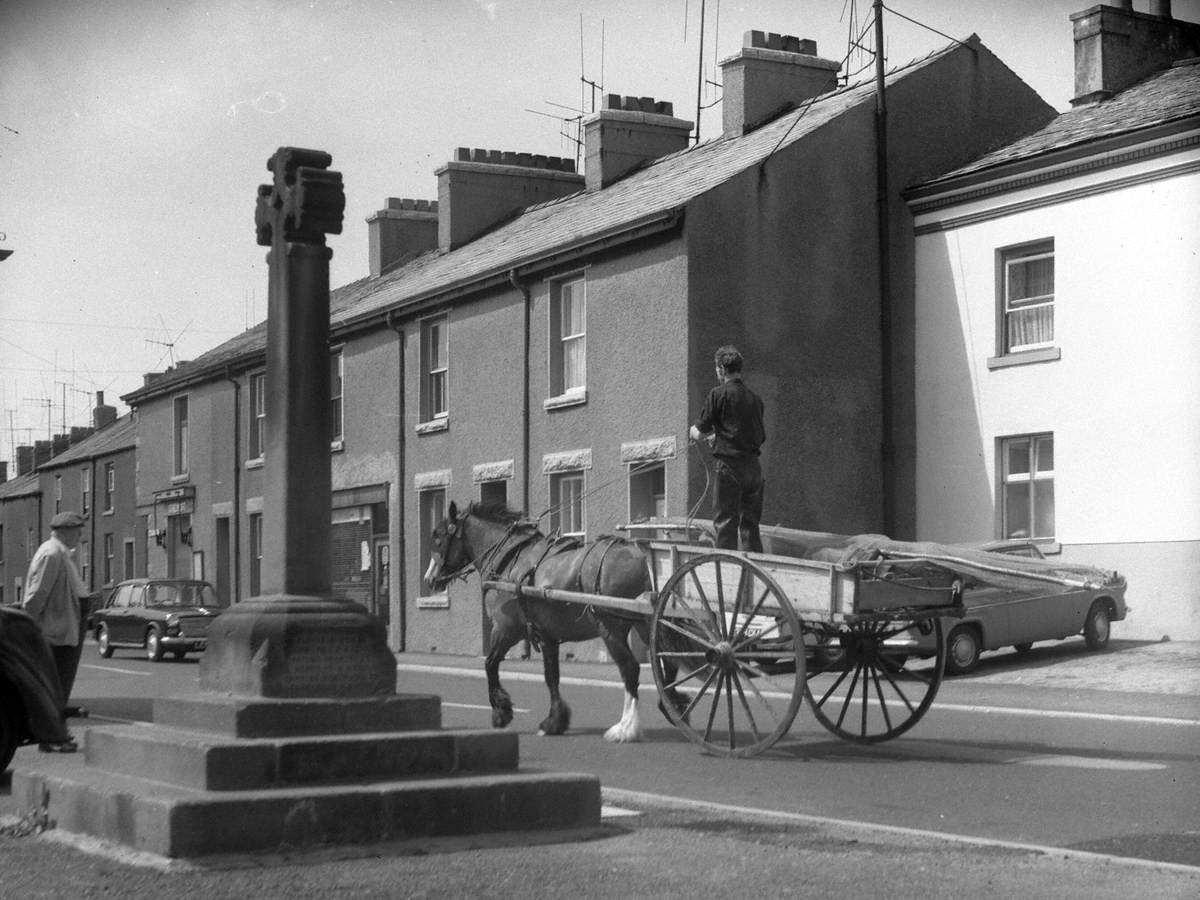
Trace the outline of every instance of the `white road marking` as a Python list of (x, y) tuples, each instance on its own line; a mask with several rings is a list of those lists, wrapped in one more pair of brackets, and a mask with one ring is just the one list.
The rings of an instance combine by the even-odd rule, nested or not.
[(629, 805), (636, 804), (705, 810), (749, 816), (759, 820), (766, 818), (801, 824), (836, 825), (878, 832), (940, 840), (980, 847), (997, 847), (1086, 861), (1095, 861), (1115, 865), (1175, 871), (1192, 875), (1200, 874), (1200, 866), (1163, 862), (1132, 857), (1116, 856), (1055, 846), (1034, 844), (930, 830), (880, 824), (857, 820), (844, 819), (680, 798), (617, 788), (601, 787), (602, 802), (616, 801)]
[(1044, 756), (1022, 757), (1005, 760), (1008, 764), (1039, 766), (1056, 766), (1108, 770), (1161, 770), (1169, 767), (1165, 764), (1140, 761), (1087, 757), (1068, 755), (1042, 755)]
[[(990, 706), (946, 703), (935, 700), (930, 711), (961, 712), (1066, 719), (1078, 719), (1129, 724), (1183, 726), (1200, 727), (1200, 720), (1157, 716), (1127, 715), (1105, 713)], [(439, 666), (420, 664), (398, 663), (397, 671), (406, 671), (455, 675), (476, 678), (486, 677), (481, 664), (479, 670), (452, 666)], [(560, 683), (567, 685), (599, 687), (608, 687), (624, 690), (619, 682), (603, 679), (563, 676)], [(509, 671), (504, 676), (507, 680), (518, 681), (543, 682), (543, 675), (536, 673)], [(784, 692), (762, 691), (763, 696), (774, 699), (787, 699), (791, 695)], [(834, 702), (839, 702), (843, 698), (833, 697)], [(647, 685), (653, 690), (652, 679)]]
[[(491, 707), (487, 705), (477, 704), (458, 703), (442, 701), (440, 706), (464, 709), (490, 711)], [(514, 707), (513, 710), (514, 713), (529, 713), (529, 709)]]
[(80, 668), (86, 668), (104, 672), (114, 672), (124, 674), (147, 676), (154, 674), (150, 672), (139, 670), (131, 670), (110, 666), (105, 666), (83, 663)]

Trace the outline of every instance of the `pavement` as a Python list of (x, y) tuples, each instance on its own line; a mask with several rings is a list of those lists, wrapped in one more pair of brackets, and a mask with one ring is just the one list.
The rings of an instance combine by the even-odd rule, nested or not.
[[(26, 810), (14, 809), (6, 778), (0, 781), (0, 870), (5, 896), (40, 897), (161, 896), (296, 898), (352, 892), (364, 897), (683, 897), (717, 893), (829, 896), (836, 892), (865, 897), (958, 897), (965, 883), (980, 897), (1126, 898), (1136, 896), (1200, 897), (1200, 867), (988, 841), (972, 841), (912, 830), (856, 825), (784, 814), (769, 818), (714, 804), (688, 806), (605, 788), (602, 826), (586, 834), (550, 835), (513, 834), (190, 860), (168, 860), (57, 832)], [(938, 701), (1003, 695), (1050, 708), (1089, 708), (1093, 702), (1145, 714), (1200, 720), (1200, 642), (1112, 641), (1106, 652), (1092, 653), (1076, 638), (1020, 654), (999, 651), (985, 654), (975, 674), (946, 680)], [(481, 670), (479, 657), (401, 653), (401, 685), (405, 665)], [(566, 660), (562, 677), (617, 680), (610, 664)], [(508, 660), (505, 671), (541, 675), (537, 656), (528, 661)]]

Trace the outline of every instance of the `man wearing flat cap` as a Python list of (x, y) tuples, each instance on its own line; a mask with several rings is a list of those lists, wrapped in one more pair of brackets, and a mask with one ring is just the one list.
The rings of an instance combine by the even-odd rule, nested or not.
[[(83, 583), (73, 559), (73, 552), (79, 543), (84, 519), (76, 512), (63, 512), (54, 516), (50, 523), (51, 537), (40, 545), (31, 561), (26, 579), (23, 607), (38, 625), (52, 651), (62, 691), (64, 719), (80, 656), (82, 631), (81, 622), (81, 600), (92, 596)], [(69, 752), (75, 748), (72, 741), (63, 744), (41, 745), (43, 751)]]

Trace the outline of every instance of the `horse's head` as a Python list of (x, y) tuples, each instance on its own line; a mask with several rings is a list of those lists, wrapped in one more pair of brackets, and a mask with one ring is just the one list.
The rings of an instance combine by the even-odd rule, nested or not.
[(425, 582), (436, 591), (441, 591), (451, 581), (463, 574), (473, 563), (473, 556), (471, 550), (467, 545), (463, 527), (470, 510), (460, 514), (455, 503), (451, 501), (447, 516), (436, 525), (431, 536), (431, 559), (424, 577)]

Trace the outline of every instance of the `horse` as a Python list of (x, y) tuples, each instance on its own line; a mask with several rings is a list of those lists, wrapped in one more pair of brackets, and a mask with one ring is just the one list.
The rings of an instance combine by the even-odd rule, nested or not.
[[(497, 580), (520, 584), (633, 599), (652, 589), (646, 558), (632, 542), (610, 535), (593, 541), (547, 536), (531, 520), (501, 504), (471, 503), (461, 514), (453, 501), (446, 516), (432, 532), (432, 555), (424, 580), (438, 591), (473, 567), (484, 581)], [(510, 648), (526, 637), (542, 652), (545, 682), (550, 694), (550, 709), (537, 730), (540, 735), (560, 735), (569, 730), (571, 711), (559, 692), (559, 644), (601, 638), (622, 676), (625, 692), (621, 719), (605, 731), (605, 740), (620, 743), (641, 741), (642, 728), (638, 707), (639, 665), (627, 641), (633, 629), (649, 644), (649, 621), (645, 616), (578, 603), (536, 599), (485, 588), (483, 599), (492, 627), (485, 665), (493, 727), (504, 728), (513, 720), (512, 699), (499, 681), (499, 668)], [(682, 695), (672, 693), (671, 702), (681, 709), (687, 705)]]

